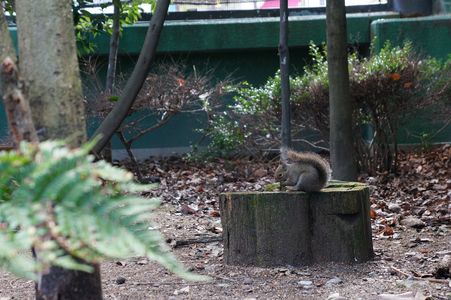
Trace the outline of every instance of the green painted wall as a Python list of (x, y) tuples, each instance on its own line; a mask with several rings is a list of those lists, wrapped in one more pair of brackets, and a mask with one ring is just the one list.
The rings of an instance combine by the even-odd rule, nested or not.
[[(250, 49), (276, 49), (278, 45), (279, 27), (279, 18), (245, 18), (241, 19), (201, 20), (166, 21), (158, 49), (160, 53), (184, 53), (239, 50)], [(317, 43), (321, 43), (325, 41), (326, 30), (325, 25), (325, 15), (321, 16), (294, 16), (289, 18), (290, 46), (296, 47), (307, 46), (311, 40)], [(348, 40), (352, 43), (370, 43), (370, 23), (374, 20), (382, 18), (396, 18), (399, 14), (388, 12), (380, 12), (378, 13), (360, 13), (348, 15)], [(120, 52), (128, 54), (138, 54), (141, 48), (147, 28), (147, 22), (125, 28), (123, 37), (120, 44)], [(108, 38), (104, 36), (96, 39), (98, 54), (108, 54)]]
[(374, 21), (371, 25), (371, 32), (372, 38), (375, 38), (375, 51), (379, 51), (387, 40), (391, 41), (393, 45), (400, 45), (405, 41), (411, 41), (415, 47), (420, 53), (434, 57), (441, 58), (445, 58), (451, 54), (451, 15), (444, 15), (440, 16), (435, 16), (416, 18), (407, 18), (392, 20), (388, 19), (378, 20)]
[[(200, 20), (166, 21), (158, 48), (159, 53), (184, 53), (239, 50), (248, 49), (276, 49), (278, 44), (279, 26), (279, 18), (243, 18), (241, 19)], [(325, 23), (325, 15), (317, 15), (313, 16), (293, 16), (289, 18), (290, 46), (296, 47), (309, 45), (310, 40), (320, 44), (325, 41), (326, 28)], [(398, 18), (399, 14), (391, 12), (377, 12), (373, 13), (356, 13), (347, 15), (348, 25), (348, 39), (350, 43), (370, 43), (370, 25), (373, 20), (381, 19)], [(147, 30), (148, 22), (141, 22), (124, 28), (119, 50), (121, 54), (135, 55), (139, 53)], [(105, 35), (99, 35), (93, 41), (96, 45), (96, 53), (100, 55), (107, 55), (109, 46), (109, 37)], [(16, 41), (16, 31), (14, 27), (11, 31), (14, 41)]]
[[(244, 19), (209, 20), (166, 21), (158, 49), (157, 63), (163, 61), (172, 60), (184, 62), (188, 66), (194, 65), (198, 70), (213, 68), (217, 79), (222, 79), (229, 76), (238, 81), (245, 80), (255, 84), (263, 84), (269, 76), (273, 76), (279, 66), (278, 48), (279, 18), (246, 18)], [(199, 115), (183, 114), (172, 120), (168, 124), (135, 143), (135, 148), (183, 147), (199, 141), (200, 135), (196, 130), (206, 123), (205, 115)], [(308, 54), (308, 44), (312, 41), (318, 44), (325, 42), (326, 29), (325, 24), (325, 16), (316, 16), (300, 17), (290, 17), (290, 52), (291, 68), (293, 72), (301, 72), (304, 65), (309, 61)], [(147, 30), (147, 22), (126, 27), (120, 43), (120, 60), (119, 71), (126, 73), (130, 72), (135, 63)], [(370, 41), (370, 23), (374, 20), (381, 18), (396, 18), (399, 14), (388, 12), (380, 13), (361, 13), (348, 15), (348, 22), (349, 42), (359, 46), (363, 52), (367, 52)], [(105, 59), (108, 52), (109, 40), (107, 36), (99, 36), (94, 41), (97, 46), (97, 53)], [(122, 148), (116, 139), (113, 143), (114, 148)], [(96, 125), (89, 126), (91, 133)], [(105, 70), (100, 74), (104, 76)]]
[[(170, 21), (165, 24), (158, 49), (157, 62), (168, 60), (183, 61), (187, 66), (195, 65), (197, 69), (215, 68), (215, 77), (221, 79), (229, 75), (238, 81), (245, 80), (255, 84), (261, 84), (278, 69), (279, 62), (277, 52), (279, 30), (278, 18), (245, 18), (243, 19)], [(348, 42), (359, 47), (362, 54), (367, 55), (370, 42), (376, 31), (384, 39), (402, 40), (407, 33), (422, 41), (418, 43), (432, 55), (440, 57), (449, 50), (449, 44), (450, 33), (441, 27), (429, 26), (428, 22), (436, 23), (435, 19), (422, 18), (420, 24), (425, 27), (420, 31), (403, 29), (400, 34), (399, 28), (407, 28), (407, 19), (398, 19), (398, 14), (390, 12), (382, 13), (348, 14)], [(290, 17), (290, 51), (291, 67), (293, 71), (301, 71), (305, 63), (309, 61), (307, 46), (311, 40), (318, 44), (325, 42), (325, 16)], [(139, 148), (185, 147), (200, 138), (194, 130), (206, 122), (202, 115), (181, 115), (153, 134), (135, 145)], [(119, 72), (129, 73), (135, 63), (145, 36), (148, 22), (125, 27), (120, 44)], [(107, 36), (99, 36), (93, 40), (97, 46), (97, 52), (101, 61), (105, 61), (109, 40)], [(6, 133), (5, 122), (1, 121), (0, 126), (0, 137)], [(91, 120), (90, 132), (94, 129), (96, 120)], [(423, 41), (426, 31), (430, 37), (427, 41)], [(11, 29), (14, 40), (16, 40), (16, 30)], [(438, 48), (434, 41), (445, 44)], [(100, 77), (104, 76), (105, 70), (101, 70)], [(441, 18), (449, 21), (451, 16)], [(3, 120), (3, 110), (0, 115)], [(116, 141), (114, 146), (119, 147)]]
[[(443, 59), (451, 58), (451, 15), (442, 15), (438, 16), (434, 16), (415, 18), (406, 18), (393, 20), (387, 19), (374, 21), (371, 25), (371, 34), (375, 41), (374, 48), (376, 52), (381, 49), (386, 41), (390, 41), (394, 45), (401, 45), (406, 41), (411, 41), (416, 50), (423, 55)], [(422, 134), (431, 135), (435, 133), (438, 129), (442, 128), (444, 124), (441, 120), (437, 120), (434, 113), (430, 111), (426, 111), (421, 114), (409, 119), (406, 126), (400, 131), (400, 143), (417, 143), (421, 142), (417, 136)], [(451, 125), (432, 138), (434, 142), (451, 142)]]

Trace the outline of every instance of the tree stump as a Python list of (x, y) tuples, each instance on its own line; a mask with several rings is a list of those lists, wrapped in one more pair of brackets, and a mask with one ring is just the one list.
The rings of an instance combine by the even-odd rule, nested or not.
[(281, 266), (286, 265), (299, 266), (332, 261), (337, 262), (362, 262), (371, 259), (373, 255), (371, 228), (369, 213), (369, 188), (364, 184), (352, 182), (333, 182), (320, 192), (309, 193), (299, 192), (255, 192), (225, 193), (220, 196), (221, 219), (223, 228), (224, 254), (224, 260), (225, 264), (261, 266)]

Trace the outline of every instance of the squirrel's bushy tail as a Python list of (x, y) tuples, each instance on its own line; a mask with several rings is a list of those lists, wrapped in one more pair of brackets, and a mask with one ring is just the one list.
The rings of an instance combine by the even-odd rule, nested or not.
[(286, 147), (280, 147), (281, 157), (281, 161), (284, 163), (299, 163), (313, 166), (317, 170), (319, 183), (320, 185), (325, 186), (327, 182), (331, 179), (331, 169), (329, 164), (326, 160), (316, 153), (310, 152), (300, 152), (294, 151)]
[(323, 158), (319, 154), (311, 152), (297, 152), (289, 150), (288, 149), (287, 154), (288, 160), (297, 161), (301, 162), (301, 163), (313, 166), (317, 170), (319, 183), (321, 186), (325, 186), (331, 178), (331, 169), (329, 163)]

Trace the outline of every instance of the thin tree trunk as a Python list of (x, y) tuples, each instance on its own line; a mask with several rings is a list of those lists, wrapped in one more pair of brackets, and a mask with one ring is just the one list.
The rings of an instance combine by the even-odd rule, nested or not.
[(290, 94), (289, 71), (289, 61), (288, 38), (288, 0), (280, 0), (280, 26), (279, 49), (280, 66), (281, 86), (282, 110), (282, 122), (281, 126), (282, 146), (285, 147), (291, 147), (291, 127), (290, 120), (291, 122), (290, 111)]
[(120, 31), (120, 13), (121, 9), (120, 7), (120, 3), (113, 1), (114, 6), (113, 19), (112, 30), (112, 34), (110, 39), (109, 56), (107, 74), (105, 89), (107, 94), (112, 94), (115, 82), (116, 72), (116, 68), (118, 51)]
[(143, 47), (141, 50), (138, 60), (132, 73), (126, 84), (120, 99), (115, 105), (113, 109), (103, 121), (93, 136), (95, 137), (101, 135), (99, 140), (92, 151), (98, 154), (111, 138), (113, 134), (117, 131), (123, 121), (126, 117), (129, 110), (132, 106), (148, 74), (151, 63), (155, 56), (160, 34), (163, 28), (163, 24), (166, 16), (170, 1), (171, 0), (158, 0), (155, 14), (152, 16), (146, 36)]
[[(118, 51), (120, 32), (120, 19), (121, 5), (120, 1), (113, 1), (114, 9), (113, 15), (112, 34), (110, 40), (109, 55), (107, 73), (105, 87), (105, 94), (109, 96), (113, 94), (115, 83), (116, 74), (116, 70)], [(101, 152), (101, 157), (108, 162), (112, 162), (112, 143), (110, 139), (105, 145)]]
[[(75, 37), (73, 25), (72, 8), (72, 0), (43, 0), (37, 1), (17, 0), (17, 8), (18, 36), (20, 48), (20, 70), (24, 81), (25, 89), (24, 93), (32, 108), (33, 120), (42, 139), (63, 139), (73, 146), (78, 146), (86, 141), (85, 114), (82, 90), (76, 53)], [(98, 265), (93, 265), (95, 272), (89, 273), (64, 269), (57, 267), (51, 267), (48, 273), (40, 275), (36, 288), (36, 299), (44, 300), (71, 299), (82, 299), (95, 300), (102, 299), (102, 294), (100, 276)]]
[(327, 35), (328, 72), (329, 82), (330, 122), (330, 142), (332, 173), (334, 179), (343, 180), (355, 180), (357, 174), (355, 161), (352, 125), (352, 120), (353, 106), (349, 88), (349, 79), (347, 53), (347, 37), (346, 24), (345, 5), (344, 0), (327, 0), (326, 11)]

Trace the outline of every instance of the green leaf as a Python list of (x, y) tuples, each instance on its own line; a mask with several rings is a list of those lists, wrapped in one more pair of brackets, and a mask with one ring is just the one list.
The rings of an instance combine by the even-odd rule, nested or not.
[[(124, 258), (137, 255), (144, 255), (162, 264), (170, 270), (187, 279), (206, 279), (188, 273), (168, 250), (161, 235), (157, 231), (149, 230), (151, 211), (160, 206), (157, 198), (148, 199), (132, 194), (154, 188), (156, 185), (140, 185), (133, 182), (133, 176), (128, 172), (112, 166), (105, 162), (93, 162), (93, 157), (88, 154), (95, 141), (78, 149), (67, 149), (62, 142), (42, 142), (38, 147), (25, 143), (21, 143), (20, 152), (0, 154), (0, 186), (0, 195), (7, 200), (0, 201), (0, 222), (8, 227), (8, 232), (0, 232), (0, 265), (21, 276), (36, 278), (36, 272), (52, 266), (58, 266), (69, 269), (91, 271), (90, 263), (96, 263), (104, 259)], [(39, 259), (31, 262), (17, 255), (17, 250), (35, 248)]]

